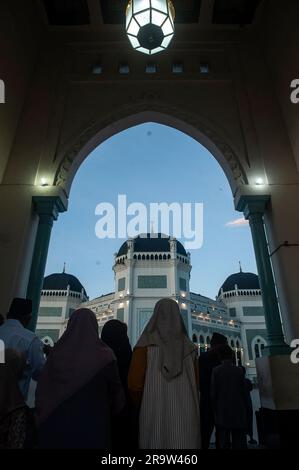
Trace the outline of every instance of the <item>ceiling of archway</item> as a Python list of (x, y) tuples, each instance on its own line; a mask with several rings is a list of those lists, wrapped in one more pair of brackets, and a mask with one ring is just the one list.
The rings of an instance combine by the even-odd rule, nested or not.
[[(122, 25), (124, 22), (126, 5), (128, 0), (39, 0), (41, 4), (46, 22), (50, 26), (57, 26), (76, 27), (92, 25)], [(181, 24), (198, 24), (205, 28), (210, 27), (212, 28), (221, 25), (227, 27), (232, 27), (252, 24), (255, 20), (258, 7), (263, 3), (263, 0), (173, 0), (176, 11), (176, 23)]]

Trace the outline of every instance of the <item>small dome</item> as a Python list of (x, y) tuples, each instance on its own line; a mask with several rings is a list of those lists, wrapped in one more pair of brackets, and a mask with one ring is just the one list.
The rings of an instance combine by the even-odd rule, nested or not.
[[(146, 236), (142, 236), (138, 235), (138, 236), (134, 238), (134, 252), (170, 252), (170, 242), (169, 244), (170, 237), (168, 236), (166, 237), (159, 233), (155, 236), (147, 232)], [(117, 257), (127, 254), (128, 249), (127, 242), (124, 242), (117, 253)], [(177, 240), (177, 253), (184, 256), (187, 256), (186, 250), (182, 244)]]
[[(226, 279), (222, 286), (221, 286), (224, 292), (231, 291), (235, 289), (235, 285), (237, 285), (239, 290), (260, 289), (259, 279), (257, 275), (253, 273), (247, 272), (239, 272), (231, 275)], [(218, 294), (219, 296), (221, 293), (221, 287)]]
[(64, 272), (60, 273), (54, 273), (45, 277), (43, 284), (43, 290), (66, 290), (69, 285), (71, 291), (81, 293), (82, 288), (86, 297), (87, 297), (86, 291), (79, 280), (73, 275)]

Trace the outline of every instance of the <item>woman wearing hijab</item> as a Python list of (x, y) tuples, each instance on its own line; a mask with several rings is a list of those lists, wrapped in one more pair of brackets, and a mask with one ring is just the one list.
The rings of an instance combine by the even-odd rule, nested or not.
[(121, 381), (125, 391), (127, 391), (127, 382), (129, 369), (132, 357), (132, 350), (127, 333), (127, 325), (119, 320), (108, 320), (103, 327), (102, 331), (101, 336), (102, 341), (112, 349), (116, 358), (118, 366)]
[(120, 377), (126, 396), (126, 404), (122, 411), (113, 417), (112, 422), (112, 449), (123, 449), (125, 448), (138, 449), (138, 413), (134, 405), (128, 392), (128, 377), (129, 369), (132, 357), (132, 350), (127, 333), (127, 325), (119, 320), (111, 320), (106, 322), (102, 330), (101, 338), (112, 350), (116, 356)]
[(29, 447), (29, 436), (31, 433), (30, 423), (32, 425), (30, 418), (30, 412), (24, 401), (24, 397), (20, 390), (18, 382), (21, 379), (26, 366), (26, 362), (25, 355), (13, 349), (7, 349), (5, 352), (5, 363), (0, 365), (0, 449), (17, 449)]
[(40, 448), (82, 448), (109, 449), (111, 445), (110, 426), (112, 414), (119, 412), (124, 405), (125, 400), (114, 354), (99, 337), (97, 320), (93, 312), (88, 309), (79, 309), (73, 313), (68, 323), (66, 330), (51, 352), (38, 382), (36, 396), (36, 406), (39, 441)]
[(136, 404), (140, 406), (140, 415), (139, 422), (140, 430), (139, 439), (140, 449), (200, 449), (200, 428), (197, 356), (194, 344), (189, 339), (177, 303), (170, 299), (163, 299), (157, 302), (153, 315), (134, 349), (128, 380), (129, 391)]

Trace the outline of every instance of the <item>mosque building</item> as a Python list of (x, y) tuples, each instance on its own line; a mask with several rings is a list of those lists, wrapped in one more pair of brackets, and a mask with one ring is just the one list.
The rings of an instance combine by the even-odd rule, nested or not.
[(91, 309), (97, 316), (100, 332), (106, 321), (116, 318), (128, 324), (128, 333), (131, 343), (135, 344), (152, 314), (156, 303), (161, 298), (166, 297), (174, 299), (179, 305), (183, 320), (190, 337), (197, 346), (200, 354), (209, 348), (213, 332), (218, 332), (226, 336), (235, 353), (236, 363), (244, 365), (252, 379), (256, 376), (255, 359), (261, 356), (262, 350), (266, 345), (266, 331), (263, 306), (258, 276), (252, 273), (238, 272), (229, 276), (222, 285), (215, 300), (190, 291), (191, 257), (182, 244), (175, 238), (159, 234), (144, 234), (125, 241), (115, 255), (113, 268), (115, 284), (115, 291), (90, 300), (87, 296), (85, 289), (76, 277), (65, 272), (50, 275), (45, 277), (42, 291), (37, 328), (37, 333), (45, 343), (52, 345), (57, 341), (65, 329), (69, 317), (76, 308), (83, 307)]

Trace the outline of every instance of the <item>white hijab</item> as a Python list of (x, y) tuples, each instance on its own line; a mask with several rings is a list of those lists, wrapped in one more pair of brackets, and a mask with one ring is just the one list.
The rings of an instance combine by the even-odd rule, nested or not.
[(163, 376), (169, 381), (181, 374), (183, 370), (183, 360), (196, 349), (194, 344), (189, 340), (178, 305), (174, 300), (165, 298), (160, 300), (156, 303), (154, 312), (139, 340), (135, 347), (145, 347), (154, 345), (159, 347), (160, 351), (160, 366)]

